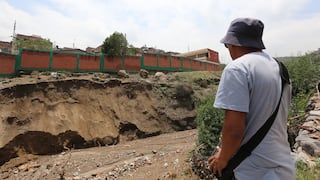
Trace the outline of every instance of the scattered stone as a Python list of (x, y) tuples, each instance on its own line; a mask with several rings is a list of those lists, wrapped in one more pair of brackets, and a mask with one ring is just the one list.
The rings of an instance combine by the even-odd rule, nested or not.
[(94, 73), (93, 78), (92, 76), (92, 80), (99, 82), (106, 82), (107, 79), (110, 78), (110, 75), (106, 73)]
[(173, 164), (175, 165), (179, 164), (179, 159), (176, 159)]
[(162, 81), (166, 81), (167, 77), (166, 76), (163, 72), (156, 72), (154, 76), (155, 79), (158, 80)]
[(37, 163), (32, 161), (31, 162), (24, 164), (20, 165), (18, 168), (19, 172), (23, 172), (35, 170), (33, 169), (38, 168), (41, 166)]
[(143, 78), (148, 78), (149, 72), (147, 70), (143, 69), (141, 69), (139, 73), (140, 77)]
[(145, 159), (145, 163), (149, 165), (153, 164), (152, 163), (152, 162), (147, 156)]
[(310, 107), (315, 107), (315, 104), (319, 103), (320, 99), (316, 98), (311, 98), (311, 99), (308, 105), (309, 109), (307, 107), (307, 116), (305, 120), (301, 126), (297, 137), (295, 138), (294, 151), (293, 155), (295, 160), (298, 161), (302, 161), (308, 164), (309, 165), (313, 165), (317, 158), (315, 158), (320, 156), (320, 129), (318, 119), (320, 116), (320, 111)]
[(152, 163), (152, 162), (147, 155), (146, 157), (139, 157), (134, 160), (135, 161), (129, 162), (126, 161), (122, 164), (124, 165), (117, 165), (112, 171), (108, 172), (108, 174), (106, 178), (104, 179), (116, 179), (122, 176), (126, 176), (129, 175), (130, 177), (131, 172), (133, 172), (140, 167), (147, 165), (151, 165)]
[(39, 71), (32, 71), (30, 75), (32, 76), (30, 77), (38, 77), (40, 75)]
[(128, 73), (124, 70), (119, 70), (118, 75), (120, 77), (125, 78), (129, 78), (129, 74), (126, 74)]
[(201, 146), (196, 147), (196, 148), (193, 152), (191, 159), (191, 163), (192, 171), (201, 179), (214, 179), (215, 176), (209, 168), (208, 159), (208, 157), (201, 154), (201, 153), (203, 146), (199, 145)]
[(51, 78), (58, 80), (65, 79), (67, 77), (64, 73), (56, 72), (51, 72), (50, 74)]
[(292, 155), (294, 159), (295, 162), (300, 161), (304, 162), (305, 163), (309, 166), (311, 167), (312, 166), (316, 164), (314, 160), (316, 159), (306, 153), (307, 152), (303, 151), (301, 147), (297, 149), (296, 150), (296, 151), (292, 153)]
[(81, 180), (81, 177), (77, 176), (75, 176), (71, 179), (74, 180)]
[(164, 163), (163, 167), (167, 168), (168, 167), (168, 163)]
[(309, 112), (309, 115), (314, 116), (320, 116), (320, 111), (315, 111), (313, 110)]

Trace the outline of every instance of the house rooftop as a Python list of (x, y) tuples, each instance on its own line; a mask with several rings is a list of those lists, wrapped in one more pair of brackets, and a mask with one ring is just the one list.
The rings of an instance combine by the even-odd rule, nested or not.
[(179, 56), (187, 57), (192, 56), (199, 54), (207, 53), (209, 51), (207, 50), (215, 51), (208, 48), (203, 48), (205, 49), (194, 50), (196, 51), (191, 51), (184, 53), (180, 53)]

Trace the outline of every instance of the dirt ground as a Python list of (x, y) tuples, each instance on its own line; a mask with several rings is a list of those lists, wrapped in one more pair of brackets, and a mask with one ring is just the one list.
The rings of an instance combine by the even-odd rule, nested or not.
[(77, 150), (71, 150), (56, 155), (44, 156), (26, 155), (14, 159), (0, 167), (0, 179), (121, 179), (125, 180), (166, 179), (199, 179), (193, 173), (191, 168), (190, 161), (191, 152), (194, 148), (197, 134), (196, 130), (185, 131), (170, 133), (148, 138), (136, 140), (116, 145), (104, 147), (99, 147)]
[(51, 73), (43, 73), (33, 72), (32, 74), (22, 75), (18, 78), (0, 79), (0, 179), (7, 179), (199, 179), (193, 174), (190, 162), (191, 152), (195, 147), (197, 133), (195, 122), (196, 115), (194, 102), (196, 98), (212, 94), (217, 81), (217, 75), (211, 72), (185, 73), (171, 73), (141, 78), (139, 74), (132, 75), (128, 78), (124, 76), (111, 77), (102, 73), (85, 74)]

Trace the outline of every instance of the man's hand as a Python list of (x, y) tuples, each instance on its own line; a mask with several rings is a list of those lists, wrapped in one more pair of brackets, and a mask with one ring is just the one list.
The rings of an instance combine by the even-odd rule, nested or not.
[(227, 161), (225, 161), (221, 159), (220, 160), (220, 155), (221, 149), (218, 145), (217, 147), (217, 151), (214, 155), (210, 157), (208, 161), (210, 169), (216, 174), (220, 176), (222, 175), (222, 171), (227, 165)]
[(222, 175), (222, 170), (227, 166), (228, 162), (236, 152), (239, 148), (242, 140), (243, 138), (245, 127), (245, 118), (246, 114), (245, 112), (241, 112), (229, 110), (226, 110), (225, 115), (224, 123), (222, 131), (222, 150), (219, 146), (216, 153), (217, 154), (215, 154), (209, 158), (209, 164), (214, 173), (220, 176)]

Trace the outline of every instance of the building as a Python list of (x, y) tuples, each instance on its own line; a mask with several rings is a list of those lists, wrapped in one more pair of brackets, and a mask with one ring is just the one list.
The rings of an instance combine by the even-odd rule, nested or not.
[(81, 49), (75, 48), (63, 47), (65, 48), (56, 48), (54, 51), (54, 52), (59, 53), (73, 53), (77, 54), (90, 55), (94, 54), (95, 53), (91, 53)]
[(0, 41), (0, 52), (11, 53), (11, 47), (12, 49), (11, 42)]
[(97, 48), (89, 47), (86, 48), (86, 52), (93, 54), (100, 54), (102, 51), (102, 45), (98, 46)]
[[(21, 44), (17, 42), (23, 42), (32, 41), (30, 42), (37, 41), (43, 40), (48, 42), (48, 45), (47, 42), (44, 46), (44, 44), (41, 44), (41, 46), (37, 46), (36, 48), (39, 48), (41, 50), (52, 49), (52, 43), (48, 38), (48, 40), (41, 37), (42, 36), (34, 35), (30, 35), (16, 34), (13, 39), (12, 44), (11, 53), (13, 54), (17, 54), (19, 48), (29, 48), (29, 44), (27, 45), (26, 45), (23, 43), (24, 45), (21, 46)], [(31, 48), (33, 49), (36, 47)]]
[(15, 38), (17, 40), (41, 40), (44, 39), (40, 36), (36, 35), (29, 35), (17, 34)]
[(202, 49), (188, 52), (179, 54), (177, 55), (179, 56), (191, 58), (193, 58), (197, 60), (204, 61), (208, 61), (218, 63), (220, 64), (219, 57), (219, 56), (218, 52), (215, 51), (208, 48), (204, 49)]

